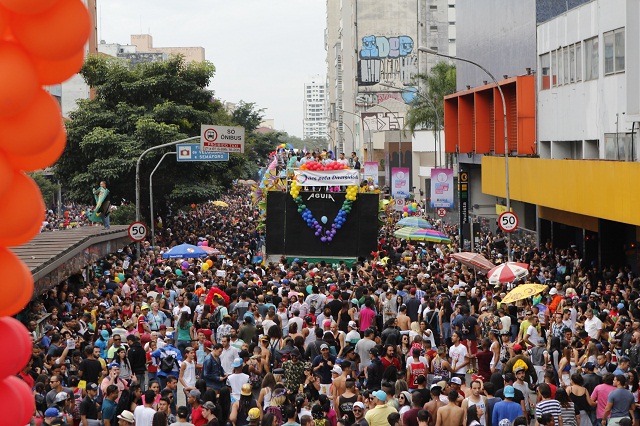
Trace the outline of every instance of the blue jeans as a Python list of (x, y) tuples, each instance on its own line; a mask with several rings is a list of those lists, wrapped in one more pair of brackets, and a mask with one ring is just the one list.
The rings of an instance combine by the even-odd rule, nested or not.
[(103, 223), (105, 229), (110, 229), (110, 216), (108, 215), (106, 215), (102, 217)]

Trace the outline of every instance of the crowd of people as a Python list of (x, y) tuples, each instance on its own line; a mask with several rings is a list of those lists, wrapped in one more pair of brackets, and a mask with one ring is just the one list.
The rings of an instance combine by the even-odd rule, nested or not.
[[(498, 426), (538, 424), (548, 426), (640, 426), (638, 364), (640, 360), (640, 282), (627, 267), (600, 269), (582, 260), (578, 249), (512, 244), (513, 259), (530, 264), (527, 281), (549, 285), (545, 291), (514, 303), (502, 303), (510, 283), (489, 286), (484, 276), (449, 257), (458, 250), (455, 225), (439, 228), (452, 235), (453, 244), (414, 243), (393, 238), (391, 225), (381, 228), (378, 251), (369, 258), (336, 265), (281, 258), (279, 262), (254, 263), (261, 248), (262, 234), (256, 229), (258, 214), (246, 187), (235, 187), (223, 197), (228, 209), (207, 204), (163, 220), (155, 247), (145, 242), (139, 255), (131, 247), (114, 253), (96, 264), (90, 277), (73, 276), (30, 304), (19, 317), (34, 336), (33, 357), (18, 375), (33, 388), (36, 407), (32, 424), (151, 426), (183, 425), (348, 426)], [(199, 259), (163, 259), (162, 252), (181, 243), (210, 246), (220, 253)], [(497, 264), (507, 257), (498, 236), (485, 232), (480, 240), (483, 255)]]

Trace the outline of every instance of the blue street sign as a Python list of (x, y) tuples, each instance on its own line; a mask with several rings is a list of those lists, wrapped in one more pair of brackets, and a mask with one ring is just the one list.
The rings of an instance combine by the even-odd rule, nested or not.
[(177, 154), (177, 161), (224, 161), (229, 161), (229, 153), (225, 152), (215, 152), (205, 153), (201, 152), (200, 148), (200, 144), (181, 144), (176, 146)]

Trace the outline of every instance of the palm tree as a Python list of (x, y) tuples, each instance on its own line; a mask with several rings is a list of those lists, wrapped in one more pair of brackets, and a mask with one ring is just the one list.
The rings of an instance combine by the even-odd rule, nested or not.
[[(444, 97), (456, 91), (456, 67), (445, 62), (441, 62), (433, 66), (429, 75), (421, 74), (415, 75), (418, 85), (426, 88), (423, 94), (421, 91), (416, 92), (416, 96), (410, 104), (405, 125), (412, 133), (417, 129), (441, 129), (444, 119)], [(435, 106), (437, 113), (433, 110)]]

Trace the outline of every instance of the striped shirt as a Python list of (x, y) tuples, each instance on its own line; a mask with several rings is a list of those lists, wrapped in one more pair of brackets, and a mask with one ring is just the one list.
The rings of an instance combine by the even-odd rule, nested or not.
[(558, 419), (562, 414), (560, 403), (556, 400), (551, 399), (538, 402), (535, 408), (535, 416), (537, 420), (544, 414), (551, 414), (554, 418), (555, 426), (558, 426)]

